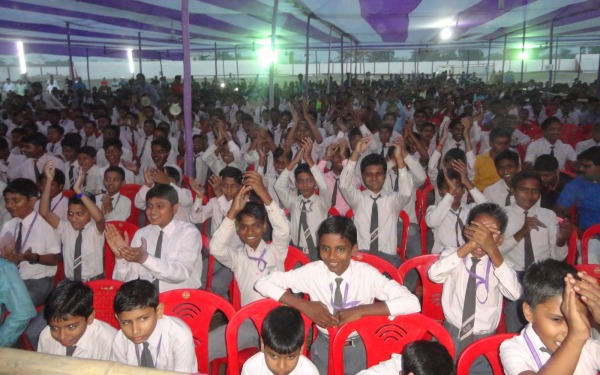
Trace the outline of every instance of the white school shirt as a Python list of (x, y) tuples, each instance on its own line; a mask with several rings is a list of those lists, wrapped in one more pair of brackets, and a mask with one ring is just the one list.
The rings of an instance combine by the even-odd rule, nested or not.
[[(505, 180), (501, 178), (501, 179), (489, 186), (484, 189), (483, 194), (489, 202), (498, 204), (501, 207), (505, 208), (506, 198), (510, 191), (510, 187), (506, 184)], [(514, 195), (511, 195), (510, 201), (512, 205), (515, 201)]]
[[(546, 227), (532, 230), (530, 233), (534, 257), (535, 261), (541, 261), (548, 258), (555, 259), (561, 261), (566, 258), (568, 251), (568, 241), (563, 247), (556, 247), (556, 239), (558, 231), (558, 227), (556, 214), (551, 210), (540, 207), (534, 205), (528, 212), (528, 216), (536, 216)], [(525, 271), (524, 256), (524, 238), (517, 243), (513, 235), (522, 228), (525, 220), (524, 210), (515, 204), (504, 208), (508, 217), (508, 222), (504, 237), (505, 239), (500, 249), (504, 257), (510, 261), (514, 266), (515, 270), (520, 271)]]
[[(85, 185), (83, 188), (84, 191), (89, 192), (93, 194), (97, 194), (104, 190), (103, 177), (100, 173), (99, 167), (97, 165), (93, 165), (88, 171), (84, 179)], [(78, 176), (79, 172), (78, 169), (76, 176)]]
[(203, 199), (197, 196), (192, 205), (189, 218), (190, 222), (196, 224), (203, 224), (207, 219), (212, 218), (210, 232), (211, 236), (217, 230), (223, 219), (227, 214), (231, 207), (233, 200), (228, 202), (224, 195), (219, 196), (221, 197), (214, 197), (208, 200), (207, 204), (203, 206)]
[[(61, 193), (58, 194), (58, 195), (51, 199), (50, 206), (51, 211), (56, 215), (62, 220), (67, 220), (68, 202), (70, 200)], [(34, 206), (34, 210), (39, 213), (39, 205), (41, 201), (37, 200)]]
[[(105, 221), (126, 221), (129, 217), (131, 213), (131, 200), (127, 197), (119, 193), (117, 193), (111, 197), (113, 209), (112, 211), (104, 215)], [(99, 209), (102, 210), (102, 200), (103, 194), (101, 194), (96, 196), (96, 204)]]
[(218, 156), (215, 153), (217, 146), (213, 144), (207, 148), (202, 157), (202, 158), (207, 165), (214, 174), (218, 175), (222, 169), (228, 166), (234, 167), (239, 169), (243, 171), (245, 170), (245, 164), (242, 157), (240, 149), (234, 141), (228, 141), (228, 147), (233, 155), (233, 160), (231, 163), (227, 164)]
[(285, 259), (287, 255), (290, 238), (289, 222), (282, 211), (273, 200), (270, 205), (266, 206), (267, 213), (273, 229), (272, 242), (268, 245), (262, 240), (256, 250), (248, 246), (232, 247), (226, 245), (231, 236), (237, 236), (235, 228), (235, 222), (225, 217), (218, 229), (214, 234), (210, 243), (210, 253), (221, 263), (232, 270), (239, 286), (242, 306), (264, 298), (254, 289), (255, 282), (273, 271), (283, 271)]
[(466, 225), (467, 218), (470, 211), (475, 205), (487, 202), (484, 196), (476, 187), (469, 191), (475, 202), (470, 204), (462, 203), (457, 211), (453, 211), (451, 208), (454, 197), (447, 192), (438, 205), (432, 205), (427, 208), (425, 219), (428, 227), (432, 229), (434, 237), (434, 243), (431, 252), (433, 254), (440, 253), (445, 247), (459, 247), (464, 244), (464, 240), (462, 232), (459, 227), (458, 235), (456, 229), (457, 218), (455, 213), (458, 213), (464, 225)]
[(401, 354), (392, 353), (390, 360), (383, 361), (376, 365), (370, 367), (357, 373), (356, 375), (398, 375), (402, 370), (402, 358)]
[(318, 228), (322, 221), (326, 219), (331, 203), (331, 199), (324, 176), (315, 163), (310, 170), (320, 193), (319, 195), (313, 194), (309, 199), (299, 195), (296, 188), (290, 189), (288, 185), (289, 176), (291, 173), (287, 168), (283, 170), (281, 174), (275, 183), (275, 189), (283, 206), (289, 210), (291, 219), (291, 228), (292, 242), (299, 247), (303, 248), (307, 248), (306, 239), (303, 232), (300, 232), (300, 218), (302, 211), (303, 202), (310, 202), (306, 204), (307, 217), (307, 222), (313, 242), (316, 247), (318, 240), (316, 235)]
[[(34, 169), (34, 162), (37, 166), (39, 171), (43, 176), (43, 169), (45, 164), (49, 161), (55, 161), (57, 169), (64, 169), (64, 162), (60, 158), (48, 153), (46, 153), (38, 159), (28, 158), (21, 163), (17, 171), (15, 178), (27, 178), (37, 183), (37, 181)], [(11, 178), (11, 176), (8, 177)]]
[(379, 251), (393, 255), (397, 254), (397, 223), (400, 212), (410, 200), (413, 182), (406, 168), (399, 169), (399, 192), (387, 192), (383, 190), (377, 194), (367, 189), (362, 192), (355, 188), (352, 184), (356, 162), (350, 160), (343, 169), (340, 179), (340, 188), (345, 199), (353, 210), (354, 216), (353, 220), (356, 226), (358, 234), (358, 245), (359, 249), (370, 249), (371, 235), (370, 230), (373, 201), (373, 197), (380, 196), (377, 200), (379, 233), (378, 242)]
[[(265, 356), (264, 352), (261, 351), (249, 358), (244, 364), (240, 375), (273, 375), (273, 374), (266, 365)], [(288, 375), (319, 375), (318, 369), (316, 367), (308, 358), (303, 355), (300, 355), (298, 362), (296, 366)]]
[(138, 137), (137, 142), (137, 155), (140, 159), (140, 164), (142, 169), (146, 168), (154, 163), (151, 156), (151, 144), (153, 140), (153, 136), (151, 134), (150, 136)]
[[(429, 178), (431, 183), (434, 187), (435, 193), (435, 202), (439, 202), (442, 198), (439, 193), (437, 186), (437, 178), (440, 171), (438, 164), (440, 164), (442, 155), (436, 148), (431, 155), (429, 160), (427, 172)], [(475, 173), (475, 155), (473, 150), (466, 152), (467, 168), (467, 174), (470, 180), (473, 181)], [(466, 195), (463, 195), (463, 203), (466, 203)]]
[(131, 241), (131, 247), (138, 247), (142, 244), (141, 239), (146, 238), (148, 257), (143, 264), (131, 262), (117, 258), (113, 274), (113, 278), (124, 282), (140, 278), (149, 281), (159, 278), (159, 288), (160, 292), (183, 288), (196, 289), (201, 287), (202, 262), (201, 251), (202, 243), (200, 233), (196, 227), (189, 223), (174, 219), (162, 229), (163, 233), (160, 259), (154, 256), (159, 235), (161, 230), (159, 226), (151, 224), (138, 230)]
[[(404, 160), (408, 168), (408, 173), (413, 182), (412, 187), (412, 193), (410, 199), (406, 204), (403, 209), (408, 215), (411, 223), (418, 224), (418, 221), (416, 213), (416, 190), (423, 185), (427, 178), (426, 172), (417, 160), (414, 159), (411, 155), (407, 155)], [(389, 192), (394, 192), (395, 181), (398, 174), (392, 167), (388, 167), (385, 184), (384, 185), (383, 190)]]
[[(178, 196), (178, 200), (179, 208), (176, 214), (175, 213), (175, 218), (181, 221), (185, 222), (189, 222), (190, 208), (193, 202), (192, 199), (192, 195), (190, 190), (180, 187), (173, 183), (169, 183), (176, 191)], [(142, 184), (140, 190), (136, 194), (134, 198), (134, 206), (140, 210), (146, 210), (146, 194), (151, 188), (144, 184)]]
[[(136, 176), (132, 171), (128, 169), (123, 166), (122, 162), (120, 162), (118, 166), (119, 167), (125, 172), (125, 178), (124, 183), (127, 184), (135, 184), (136, 182)], [(102, 179), (103, 181), (106, 170), (111, 166), (108, 163), (103, 166), (99, 168), (99, 175)]]
[(561, 140), (557, 140), (555, 144), (551, 145), (545, 138), (541, 138), (534, 141), (528, 145), (524, 162), (532, 163), (533, 164), (538, 156), (551, 153), (551, 146), (554, 146), (554, 155), (559, 163), (559, 169), (564, 169), (567, 160), (573, 161), (577, 161), (577, 155), (571, 146), (562, 142)]
[[(262, 278), (256, 283), (255, 288), (259, 293), (274, 300), (278, 301), (289, 287), (294, 291), (309, 294), (311, 301), (318, 301), (324, 304), (330, 313), (334, 313), (333, 299), (336, 286), (335, 279), (341, 277), (344, 281), (339, 285), (344, 297), (343, 308), (372, 304), (375, 299), (385, 302), (392, 317), (400, 315), (420, 312), (420, 304), (416, 296), (411, 293), (407, 288), (384, 276), (375, 268), (367, 263), (351, 260), (349, 266), (343, 274), (339, 276), (329, 270), (323, 261), (315, 261), (293, 270), (286, 272), (272, 272), (269, 276)], [(320, 331), (327, 334), (327, 330), (317, 326)]]
[[(519, 335), (505, 341), (500, 346), (500, 359), (506, 375), (517, 375), (526, 371), (532, 371), (536, 373), (540, 370), (537, 365), (534, 356), (525, 339), (525, 332), (535, 352), (543, 366), (551, 357), (538, 335), (535, 332), (530, 322), (521, 332)], [(600, 341), (589, 338), (582, 348), (576, 368), (572, 375), (585, 375), (596, 374), (600, 369)], [(542, 348), (546, 349), (544, 351), (540, 350)]]
[[(335, 186), (337, 180), (339, 180), (340, 176), (336, 176), (333, 171), (324, 172), (327, 165), (327, 162), (323, 160), (320, 160), (317, 165), (319, 169), (322, 173), (326, 181), (328, 189), (327, 192), (331, 197), (331, 203), (333, 207), (333, 193)], [(335, 208), (341, 215), (345, 215), (350, 208), (343, 196), (339, 187), (339, 181), (338, 183), (338, 191), (337, 189)], [(356, 178), (354, 183), (356, 187), (361, 185)], [(347, 164), (347, 159), (342, 162), (343, 165)]]
[[(60, 254), (61, 250), (59, 237), (55, 234), (53, 229), (37, 212), (33, 211), (22, 220), (19, 218), (14, 218), (4, 224), (0, 233), (0, 239), (7, 233), (13, 234), (15, 241), (18, 235), (19, 223), (22, 223), (22, 251), (24, 252), (30, 248), (33, 253), (41, 255), (54, 254)], [(31, 264), (27, 261), (23, 261), (18, 266), (20, 275), (23, 280), (35, 279), (39, 279), (47, 277), (54, 277), (56, 273), (57, 267), (38, 264)], [(29, 236), (26, 235), (29, 231)]]
[[(513, 268), (506, 260), (497, 268), (493, 265), (488, 256), (484, 255), (477, 264), (475, 273), (482, 279), (477, 280), (476, 297), (476, 309), (474, 327), (474, 334), (479, 335), (493, 333), (499, 324), (503, 305), (503, 296), (515, 302), (522, 294), (522, 287)], [(472, 265), (472, 256), (468, 255), (464, 258), (460, 258), (457, 253), (458, 247), (448, 247), (443, 250), (438, 260), (428, 269), (428, 277), (434, 282), (443, 284), (441, 302), (445, 320), (454, 326), (460, 329), (462, 325), (463, 312), (465, 301), (465, 294), (470, 276), (469, 271)], [(487, 289), (484, 280), (488, 281), (489, 290)]]
[(63, 157), (62, 151), (62, 147), (60, 141), (59, 141), (55, 143), (48, 143), (46, 147), (47, 152), (59, 158)]
[(464, 140), (456, 141), (455, 141), (451, 135), (449, 135), (446, 140), (442, 148), (442, 152), (441, 155), (443, 156), (451, 149), (455, 148), (459, 148), (464, 151), (466, 152), (465, 150), (466, 146)]
[[(99, 232), (94, 221), (90, 220), (84, 227), (82, 234), (81, 259), (82, 263), (81, 274), (82, 280), (87, 280), (103, 273), (104, 239), (104, 233)], [(62, 243), (63, 257), (65, 276), (70, 279), (74, 279), (74, 257), (75, 245), (79, 232), (75, 230), (69, 222), (61, 220), (58, 227), (54, 230), (61, 239)]]
[[(104, 147), (97, 150), (96, 159), (96, 165), (101, 168), (109, 165), (109, 163), (107, 159), (106, 159)], [(134, 160), (132, 151), (128, 148), (124, 147), (122, 147), (122, 151), (121, 160), (125, 160), (126, 161), (131, 162)]]
[(575, 151), (577, 155), (588, 149), (593, 147), (600, 146), (600, 142), (596, 142), (593, 138), (577, 143), (576, 146)]
[[(65, 161), (64, 166), (63, 172), (65, 176), (65, 180), (64, 189), (71, 190), (73, 189), (73, 186), (76, 181), (78, 177), (79, 165), (77, 159), (73, 162)], [(69, 173), (71, 166), (73, 167), (73, 184), (71, 184)]]
[[(84, 333), (77, 342), (75, 351), (71, 357), (98, 360), (109, 360), (112, 347), (113, 340), (117, 332), (117, 330), (109, 324), (95, 318), (92, 323), (87, 326)], [(39, 337), (37, 351), (42, 353), (66, 356), (66, 348), (51, 336), (50, 326), (46, 326), (42, 331)]]
[(23, 162), (27, 160), (26, 156), (17, 154), (10, 152), (6, 160), (0, 160), (0, 173), (5, 181), (8, 180), (12, 180), (19, 177), (20, 170), (19, 169)]
[[(196, 171), (196, 177), (195, 181), (201, 185), (205, 185), (207, 181), (207, 175), (209, 170), (208, 166), (202, 157), (205, 152), (201, 152), (194, 155), (193, 158), (193, 167)], [(192, 175), (188, 177), (193, 177), (193, 173)]]
[[(198, 369), (192, 333), (190, 329), (183, 321), (176, 317), (163, 315), (163, 317), (158, 320), (153, 332), (148, 339), (149, 349), (155, 364), (155, 369), (175, 371), (186, 373), (197, 373)], [(112, 346), (110, 360), (133, 366), (140, 366), (141, 362), (141, 355), (143, 348), (143, 344), (138, 344), (136, 349), (136, 345), (125, 336), (120, 329), (115, 336)]]

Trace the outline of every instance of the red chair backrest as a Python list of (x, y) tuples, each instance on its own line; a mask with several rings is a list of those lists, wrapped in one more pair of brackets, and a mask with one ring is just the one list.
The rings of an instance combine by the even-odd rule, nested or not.
[(422, 203), (423, 205), (422, 199), (423, 193), (421, 189), (416, 189), (415, 204), (415, 212), (417, 216), (417, 220), (419, 220), (421, 216), (422, 212)]
[(454, 344), (450, 335), (439, 323), (421, 314), (399, 315), (392, 320), (387, 316), (369, 316), (346, 324), (337, 329), (330, 330), (330, 345), (328, 375), (344, 375), (344, 349), (347, 338), (354, 331), (358, 332), (365, 346), (367, 359), (367, 368), (390, 358), (392, 353), (401, 353), (405, 345), (416, 340), (430, 340), (432, 337), (446, 347), (453, 358), (455, 354)]
[(590, 239), (591, 239), (596, 235), (600, 234), (600, 224), (596, 224), (586, 229), (582, 236), (581, 243), (582, 243), (581, 247), (582, 251), (582, 264), (588, 264), (588, 247)]
[(568, 252), (567, 256), (565, 260), (566, 263), (571, 265), (575, 265), (576, 261), (577, 249), (578, 236), (577, 231), (578, 230), (574, 229), (569, 239), (568, 244)]
[(575, 124), (561, 124), (561, 131), (560, 140), (565, 143), (570, 145), (574, 148), (575, 147), (577, 142), (578, 142), (578, 128), (579, 126)]
[(202, 247), (201, 252), (208, 254), (207, 271), (207, 276), (204, 289), (207, 291), (210, 291), (214, 270), (214, 265), (215, 259), (210, 253), (210, 240), (205, 234), (201, 234), (202, 238)]
[[(104, 271), (106, 279), (112, 279), (113, 272), (115, 264), (115, 257), (107, 242), (105, 239), (104, 248)], [(113, 224), (122, 236), (125, 232), (128, 234), (130, 243), (139, 227), (128, 222), (118, 221), (110, 221), (106, 224)]]
[(422, 308), (421, 313), (426, 316), (440, 322), (444, 322), (444, 317), (441, 304), (442, 284), (432, 282), (428, 277), (427, 273), (429, 268), (438, 258), (440, 254), (430, 254), (409, 259), (400, 266), (398, 270), (402, 279), (405, 279), (408, 272), (413, 269), (417, 271), (420, 277), (422, 285)]
[(55, 288), (58, 284), (58, 283), (65, 279), (64, 262), (62, 261), (60, 261), (57, 266), (57, 269), (55, 275), (53, 279), (53, 284)]
[(410, 219), (407, 213), (403, 210), (399, 213), (399, 218), (402, 223), (402, 238), (401, 242), (397, 248), (397, 253), (400, 257), (403, 263), (406, 257), (406, 251), (408, 238), (408, 234), (410, 226)]
[(428, 205), (428, 197), (431, 191), (434, 190), (434, 185), (430, 184), (423, 187), (421, 195), (421, 200), (420, 205), (419, 205), (421, 210), (419, 214), (421, 218), (426, 213)]
[(115, 316), (113, 305), (114, 298), (119, 288), (123, 283), (123, 282), (116, 280), (109, 280), (106, 279), (102, 280), (98, 280), (90, 281), (86, 283), (94, 292), (94, 300), (95, 318), (99, 319), (109, 324), (117, 329), (117, 330), (121, 328)]
[(208, 347), (208, 338), (211, 320), (216, 312), (221, 311), (229, 322), (234, 315), (235, 311), (228, 301), (221, 297), (207, 291), (191, 289), (179, 289), (160, 293), (160, 302), (164, 304), (164, 314), (170, 316), (174, 316), (183, 320), (191, 329), (194, 341), (199, 373), (209, 373)]
[(575, 268), (579, 271), (584, 271), (589, 275), (596, 278), (600, 283), (600, 264), (586, 264), (584, 265), (575, 265)]
[(466, 347), (458, 358), (457, 367), (457, 374), (469, 374), (469, 370), (472, 364), (479, 356), (484, 355), (490, 363), (494, 375), (503, 375), (504, 371), (500, 360), (499, 349), (500, 346), (504, 341), (514, 337), (517, 333), (505, 333), (503, 334), (496, 334), (476, 341)]
[(359, 261), (369, 264), (375, 268), (381, 273), (385, 276), (390, 278), (396, 281), (402, 285), (403, 281), (397, 269), (390, 263), (384, 259), (368, 253), (363, 252), (359, 252), (351, 258), (354, 260)]
[(136, 194), (140, 191), (141, 185), (133, 184), (125, 184), (120, 188), (120, 193), (130, 199), (131, 203), (131, 211), (130, 215), (126, 220), (127, 222), (137, 226), (139, 225), (140, 210), (135, 206), (134, 202)]

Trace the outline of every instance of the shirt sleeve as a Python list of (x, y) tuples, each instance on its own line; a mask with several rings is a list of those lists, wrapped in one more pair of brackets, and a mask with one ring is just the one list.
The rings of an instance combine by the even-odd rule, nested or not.
[(227, 217), (225, 217), (214, 234), (210, 242), (210, 254), (214, 256), (216, 260), (217, 260), (225, 266), (231, 269), (233, 268), (234, 260), (237, 250), (226, 246), (227, 241), (232, 235), (236, 235), (235, 230), (235, 222)]
[(6, 310), (10, 312), (3, 324), (0, 327), (0, 347), (11, 347), (16, 341), (27, 326), (29, 322), (36, 314), (36, 312), (26, 287), (22, 280), (16, 267), (10, 263), (0, 260), (0, 280), (3, 280), (0, 284), (0, 302), (5, 305)]
[(428, 276), (430, 280), (436, 283), (443, 283), (450, 277), (452, 272), (459, 266), (462, 260), (457, 253), (457, 249), (453, 248), (447, 248), (442, 251), (438, 260), (432, 264), (428, 271)]
[(353, 184), (354, 171), (357, 163), (350, 160), (343, 169), (339, 181), (340, 181), (339, 186), (344, 198), (350, 207), (356, 210), (360, 202), (360, 193)]
[(282, 171), (280, 175), (277, 179), (274, 186), (277, 194), (283, 206), (289, 209), (293, 202), (293, 196), (288, 184), (290, 172), (287, 168)]
[(140, 189), (136, 194), (134, 198), (134, 203), (135, 207), (141, 210), (144, 210), (146, 205), (146, 195), (147, 193), (150, 189), (147, 185), (143, 184)]
[(446, 193), (440, 202), (436, 205), (432, 205), (427, 208), (426, 216), (425, 218), (427, 226), (431, 228), (438, 228), (442, 223), (446, 216), (449, 214), (454, 197), (448, 193)]
[(182, 188), (173, 183), (169, 184), (177, 191), (179, 208), (180, 207), (191, 206), (192, 204), (192, 195), (190, 190)]
[(267, 213), (273, 230), (272, 235), (272, 243), (275, 249), (285, 251), (286, 253), (291, 239), (290, 232), (290, 225), (282, 209), (279, 208), (275, 200), (272, 200), (271, 204), (266, 207)]
[(195, 224), (204, 223), (208, 218), (212, 217), (212, 211), (211, 207), (215, 204), (215, 198), (211, 198), (204, 207), (203, 203), (203, 198), (197, 196), (193, 203), (193, 204), (190, 210), (190, 222)]
[(501, 293), (507, 298), (513, 301), (519, 299), (523, 292), (522, 286), (517, 277), (517, 275), (513, 268), (505, 261), (498, 267), (494, 269), (494, 274), (499, 281), (499, 285), (498, 286)]
[(318, 169), (317, 165), (312, 165), (311, 172), (315, 181), (316, 185), (319, 189), (319, 193), (318, 200), (324, 211), (327, 211), (331, 205), (331, 196), (328, 190), (327, 184), (325, 179), (322, 173)]
[(506, 375), (518, 375), (526, 371), (530, 371), (537, 373), (538, 369), (529, 365), (526, 355), (530, 351), (518, 342), (518, 336), (503, 342), (500, 346), (500, 359)]

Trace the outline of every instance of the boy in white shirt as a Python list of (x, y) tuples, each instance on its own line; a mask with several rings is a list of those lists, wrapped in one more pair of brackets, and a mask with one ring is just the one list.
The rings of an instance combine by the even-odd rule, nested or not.
[(497, 155), (494, 159), (494, 164), (496, 171), (500, 178), (497, 182), (485, 188), (483, 192), (484, 195), (489, 202), (495, 203), (502, 207), (510, 206), (514, 201), (513, 193), (510, 188), (512, 179), (516, 173), (520, 172), (520, 161), (519, 154), (510, 150), (505, 150)]
[(225, 129), (225, 124), (221, 121), (219, 121), (217, 127), (217, 138), (214, 143), (206, 149), (202, 157), (203, 160), (214, 174), (218, 174), (221, 170), (227, 166), (235, 167), (241, 170), (245, 169), (243, 158), (239, 147), (231, 138), (229, 134)]
[[(58, 216), (62, 220), (67, 220), (68, 200), (63, 194), (63, 192), (65, 181), (65, 176), (63, 172), (57, 169), (55, 172), (55, 176), (51, 186), (50, 195), (50, 210)], [(43, 173), (38, 180), (38, 186), (41, 194), (43, 192), (46, 182), (46, 178)], [(39, 201), (37, 201), (35, 205), (35, 210), (39, 213)]]
[(120, 189), (123, 185), (125, 181), (125, 172), (121, 167), (115, 166), (110, 166), (104, 169), (104, 188), (106, 192), (105, 194), (96, 195), (96, 204), (100, 209), (106, 221), (126, 221), (131, 213), (131, 200), (120, 193)]
[(537, 157), (543, 154), (550, 154), (556, 157), (559, 162), (559, 168), (564, 170), (566, 161), (574, 162), (578, 159), (574, 149), (568, 144), (563, 143), (560, 139), (561, 131), (561, 122), (555, 117), (548, 117), (541, 125), (543, 132), (543, 137), (534, 141), (528, 145), (526, 155), (524, 161), (525, 166), (531, 166)]
[(96, 149), (90, 146), (84, 146), (79, 149), (77, 157), (79, 168), (75, 175), (84, 174), (83, 186), (82, 186), (84, 190), (93, 194), (97, 194), (100, 193), (103, 187), (103, 179), (100, 173), (99, 167), (95, 164), (96, 160)]

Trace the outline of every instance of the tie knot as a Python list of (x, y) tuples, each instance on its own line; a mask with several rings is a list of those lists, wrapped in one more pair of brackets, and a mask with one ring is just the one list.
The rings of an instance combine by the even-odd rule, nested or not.
[(338, 288), (341, 284), (343, 280), (343, 278), (339, 277), (335, 279), (335, 281)]
[(524, 212), (525, 217), (526, 216), (528, 215), (528, 211), (526, 209)]
[(149, 343), (147, 342), (143, 342), (143, 349), (148, 349), (149, 347)]
[(474, 257), (472, 257), (472, 263), (473, 265), (477, 265), (479, 263), (481, 259)]
[(371, 197), (371, 199), (375, 202), (379, 199), (380, 195), (379, 195), (375, 197)]

